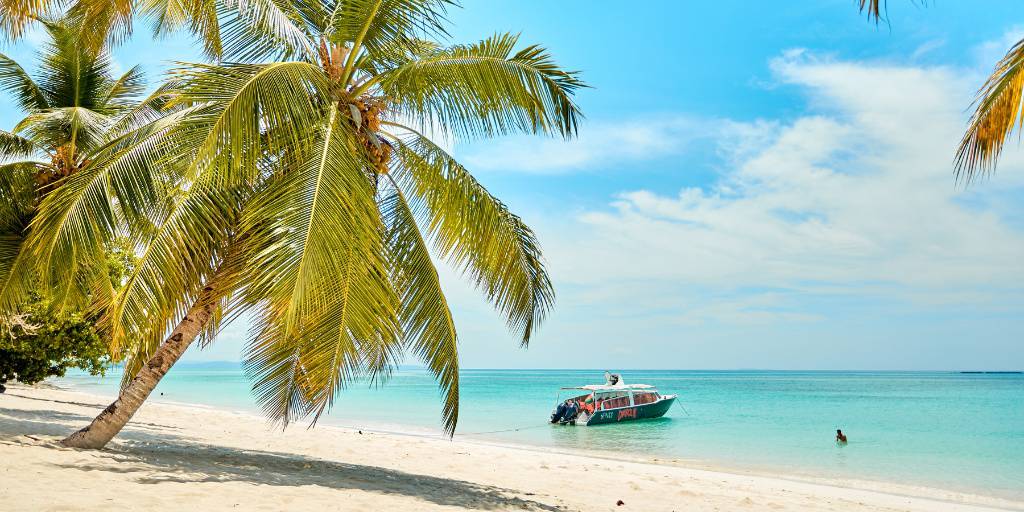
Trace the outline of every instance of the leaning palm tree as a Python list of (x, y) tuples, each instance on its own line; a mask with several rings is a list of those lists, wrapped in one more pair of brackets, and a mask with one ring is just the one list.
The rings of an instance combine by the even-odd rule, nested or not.
[[(33, 271), (35, 256), (24, 244), (30, 223), (41, 200), (70, 176), (89, 168), (103, 149), (114, 145), (126, 126), (125, 115), (133, 108), (145, 86), (143, 75), (137, 66), (117, 78), (114, 74), (106, 51), (92, 51), (78, 44), (80, 30), (67, 20), (42, 21), (50, 40), (41, 48), (37, 77), (32, 77), (20, 64), (0, 53), (0, 84), (27, 115), (9, 132), (0, 130), (0, 196), (3, 200), (0, 222), (0, 310), (9, 313), (16, 310), (25, 301), (30, 288), (35, 292), (38, 274)], [(74, 258), (62, 263), (60, 272), (76, 285), (67, 287), (58, 306), (65, 308), (80, 307), (87, 301), (112, 295), (112, 284), (107, 277), (105, 262), (103, 247), (95, 246), (96, 252), (80, 253)]]
[[(994, 172), (1006, 142), (1014, 132), (1024, 128), (1024, 38), (1013, 45), (1006, 54), (996, 65), (993, 71), (978, 91), (972, 106), (974, 110), (965, 133), (956, 151), (954, 162), (955, 179), (968, 183)], [(885, 5), (882, 0), (859, 0), (860, 11), (867, 13), (868, 18), (877, 22), (883, 19)]]
[[(123, 233), (137, 241), (140, 256), (134, 272), (106, 308), (112, 350), (128, 359), (120, 396), (88, 426), (63, 441), (70, 447), (102, 448), (128, 422), (169, 369), (195, 340), (211, 341), (221, 323), (244, 313), (255, 319), (243, 362), (258, 401), (272, 419), (285, 423), (324, 412), (346, 384), (359, 377), (385, 378), (405, 351), (415, 353), (438, 378), (445, 397), (443, 416), (446, 432), (453, 434), (458, 418), (457, 332), (433, 262), (436, 255), (462, 271), (500, 312), (525, 346), (553, 304), (553, 292), (534, 233), (426, 133), (461, 141), (521, 132), (571, 137), (581, 116), (572, 96), (583, 84), (575, 73), (563, 71), (541, 46), (520, 46), (515, 35), (501, 34), (471, 45), (443, 46), (445, 0), (303, 0), (276, 4), (287, 14), (269, 25), (239, 18), (225, 25), (224, 49), (240, 63), (181, 65), (153, 98), (164, 114), (136, 133), (131, 147), (103, 156), (90, 173), (76, 173), (43, 202), (30, 242), (45, 267)], [(117, 190), (108, 183), (133, 183)]]

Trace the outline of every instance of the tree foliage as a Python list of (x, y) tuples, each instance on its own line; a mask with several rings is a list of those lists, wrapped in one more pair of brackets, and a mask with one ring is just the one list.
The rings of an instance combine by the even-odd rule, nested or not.
[(93, 375), (103, 375), (110, 362), (106, 341), (97, 331), (94, 319), (78, 313), (56, 315), (46, 302), (37, 300), (27, 306), (17, 318), (11, 319), (0, 334), (0, 385), (14, 379), (25, 384), (33, 384), (50, 377), (62, 377), (68, 368), (79, 368)]
[[(145, 84), (137, 66), (119, 77), (112, 75), (108, 53), (93, 51), (79, 43), (80, 27), (66, 19), (43, 22), (50, 39), (40, 49), (37, 75), (31, 77), (20, 64), (0, 53), (0, 82), (26, 114), (11, 132), (0, 132), (0, 240), (0, 302), (3, 306), (3, 316), (0, 320), (0, 381), (14, 378), (30, 384), (51, 376), (62, 376), (67, 368), (78, 367), (97, 375), (110, 362), (106, 337), (97, 325), (99, 310), (133, 268), (134, 255), (130, 243), (123, 237), (113, 238), (91, 252), (79, 253), (54, 264), (54, 269), (44, 270), (39, 267), (39, 255), (27, 246), (41, 201), (104, 154), (120, 133), (116, 125), (131, 111)], [(51, 293), (55, 282), (48, 280), (57, 274), (68, 281), (60, 293)]]

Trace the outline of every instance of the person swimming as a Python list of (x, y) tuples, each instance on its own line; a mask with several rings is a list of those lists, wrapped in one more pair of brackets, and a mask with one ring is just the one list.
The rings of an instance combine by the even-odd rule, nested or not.
[(848, 442), (847, 437), (842, 431), (841, 429), (837, 429), (836, 434), (836, 442), (838, 443), (845, 444)]

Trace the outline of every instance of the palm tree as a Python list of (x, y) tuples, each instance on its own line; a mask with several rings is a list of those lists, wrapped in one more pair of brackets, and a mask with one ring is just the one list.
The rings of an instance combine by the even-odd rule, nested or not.
[[(34, 272), (35, 256), (24, 244), (29, 226), (43, 197), (52, 192), (64, 179), (90, 167), (98, 155), (108, 148), (118, 146), (118, 135), (130, 124), (123, 121), (145, 86), (143, 75), (137, 66), (119, 77), (114, 76), (107, 52), (92, 51), (78, 44), (79, 30), (66, 20), (42, 22), (50, 41), (41, 48), (38, 75), (33, 79), (18, 62), (0, 53), (0, 84), (27, 115), (17, 124), (12, 132), (0, 131), (0, 204), (0, 308), (6, 312), (16, 311), (25, 301), (30, 289), (36, 292), (38, 274)], [(71, 309), (112, 294), (113, 286), (108, 277), (104, 247), (96, 246), (96, 252), (80, 253), (73, 259), (62, 263), (61, 272), (76, 285), (67, 287), (57, 307)]]
[[(965, 133), (956, 151), (954, 162), (955, 179), (968, 183), (994, 172), (1005, 143), (1015, 131), (1024, 126), (1024, 38), (1013, 45), (1006, 54), (996, 65), (993, 71), (978, 91), (972, 106), (974, 110)], [(880, 0), (859, 0), (860, 11), (867, 13), (868, 18), (877, 22), (883, 19), (884, 3)]]
[[(534, 233), (426, 133), (461, 141), (521, 132), (572, 137), (580, 115), (572, 96), (583, 85), (576, 73), (563, 71), (541, 46), (519, 46), (517, 36), (501, 33), (475, 44), (444, 47), (431, 40), (444, 35), (445, 0), (303, 0), (277, 4), (285, 15), (268, 24), (240, 19), (225, 26), (224, 50), (241, 63), (190, 64), (173, 71), (166, 86), (152, 97), (164, 114), (133, 135), (132, 146), (69, 178), (45, 200), (33, 227), (32, 245), (45, 268), (125, 232), (138, 242), (140, 256), (134, 271), (105, 310), (114, 352), (128, 359), (121, 395), (88, 426), (63, 441), (71, 447), (101, 448), (120, 431), (179, 357), (198, 338), (210, 341), (222, 322), (244, 313), (255, 319), (243, 363), (259, 402), (270, 417), (284, 424), (312, 414), (314, 422), (347, 383), (358, 377), (385, 378), (404, 351), (415, 353), (437, 377), (445, 396), (443, 415), (446, 432), (453, 434), (458, 418), (458, 337), (433, 261), (434, 255), (451, 263), (473, 281), (526, 346), (553, 304), (553, 292)], [(108, 183), (132, 183), (118, 189)]]

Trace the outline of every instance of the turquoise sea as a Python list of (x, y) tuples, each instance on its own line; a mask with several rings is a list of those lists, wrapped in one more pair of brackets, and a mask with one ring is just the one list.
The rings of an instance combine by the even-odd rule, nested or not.
[[(582, 451), (593, 449), (666, 459), (684, 459), (717, 467), (931, 486), (1024, 500), (1024, 375), (932, 372), (683, 371), (637, 370), (621, 372), (627, 382), (653, 384), (663, 393), (679, 393), (681, 402), (662, 419), (593, 427), (562, 427), (545, 424), (560, 387), (602, 382), (603, 370), (462, 370), (461, 415), (456, 438)], [(440, 435), (440, 401), (434, 380), (422, 369), (401, 369), (382, 388), (355, 385), (346, 390), (323, 422), (368, 429)], [(237, 410), (257, 410), (237, 362), (176, 366), (158, 387), (154, 399), (201, 404)], [(103, 378), (71, 374), (56, 384), (113, 397), (120, 376), (115, 372)], [(836, 427), (849, 435), (849, 444), (841, 447), (833, 441)]]

